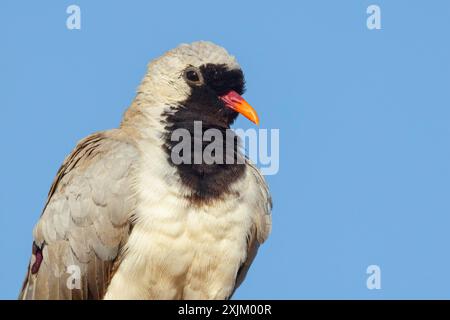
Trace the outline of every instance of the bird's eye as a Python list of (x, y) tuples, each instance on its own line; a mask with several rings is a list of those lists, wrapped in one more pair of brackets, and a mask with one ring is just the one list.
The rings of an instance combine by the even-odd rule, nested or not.
[(186, 78), (191, 81), (196, 82), (200, 80), (197, 72), (192, 70), (190, 70), (186, 72)]
[(185, 77), (188, 82), (193, 84), (198, 85), (203, 83), (203, 80), (201, 74), (197, 69), (193, 68), (188, 68), (185, 72)]

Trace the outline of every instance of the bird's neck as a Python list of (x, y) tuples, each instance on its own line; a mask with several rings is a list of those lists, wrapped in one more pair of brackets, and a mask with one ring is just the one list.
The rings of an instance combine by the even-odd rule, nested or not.
[[(154, 143), (161, 146), (170, 166), (175, 167), (181, 184), (190, 191), (189, 197), (192, 202), (198, 205), (208, 204), (233, 193), (231, 186), (244, 176), (245, 170), (245, 159), (240, 150), (239, 140), (235, 133), (229, 128), (229, 124), (221, 118), (212, 116), (211, 113), (192, 113), (192, 107), (170, 108), (161, 114), (152, 116), (148, 114), (149, 110), (161, 110), (161, 108), (149, 108), (147, 104), (145, 108), (136, 99), (125, 113), (120, 128), (125, 131), (136, 139)], [(183, 157), (184, 162), (174, 161), (173, 154), (180, 156), (180, 152), (173, 153), (177, 146), (189, 147), (190, 157)], [(179, 137), (180, 132), (188, 133), (188, 139), (184, 140)], [(217, 142), (216, 135), (222, 136)], [(215, 153), (221, 149), (222, 153)], [(215, 157), (211, 160), (210, 154)], [(210, 137), (212, 132), (214, 137)]]
[[(239, 149), (239, 141), (237, 136), (225, 123), (215, 120), (207, 115), (192, 117), (187, 107), (165, 114), (165, 125), (164, 148), (170, 165), (176, 167), (181, 183), (191, 191), (191, 200), (197, 204), (208, 203), (232, 193), (231, 186), (242, 177), (245, 171), (245, 159)], [(179, 133), (188, 133), (187, 138), (180, 138)], [(182, 163), (180, 163), (180, 155), (182, 155)], [(180, 147), (184, 148), (180, 154)], [(191, 153), (186, 155), (186, 150)]]

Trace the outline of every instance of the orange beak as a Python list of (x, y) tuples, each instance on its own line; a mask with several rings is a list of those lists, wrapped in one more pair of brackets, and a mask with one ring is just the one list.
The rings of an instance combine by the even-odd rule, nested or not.
[(229, 108), (241, 114), (257, 125), (259, 124), (259, 119), (257, 114), (255, 110), (251, 107), (249, 103), (244, 100), (236, 91), (231, 91), (226, 94), (219, 98), (225, 103), (225, 105)]

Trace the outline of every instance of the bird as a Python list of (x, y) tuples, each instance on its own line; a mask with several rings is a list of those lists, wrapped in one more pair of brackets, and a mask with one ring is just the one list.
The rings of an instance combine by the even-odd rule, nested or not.
[[(92, 134), (81, 140), (63, 162), (54, 179), (40, 217), (33, 230), (33, 239), (31, 256), (19, 299), (30, 300), (160, 300), (225, 300), (231, 298), (246, 276), (261, 244), (265, 242), (271, 231), (272, 200), (267, 184), (259, 169), (244, 155), (237, 135), (232, 136), (232, 143), (223, 142), (228, 148), (225, 157), (240, 158), (244, 160), (231, 163), (198, 161), (173, 162), (172, 157), (177, 141), (173, 141), (173, 134), (179, 130), (193, 134), (196, 121), (202, 124), (202, 134), (211, 128), (225, 135), (240, 113), (256, 124), (260, 122), (257, 113), (242, 96), (245, 90), (245, 78), (237, 59), (220, 46), (208, 41), (197, 41), (189, 44), (181, 44), (150, 62), (133, 100), (123, 116), (117, 128)], [(195, 135), (190, 144), (200, 143), (202, 152), (208, 146)]]

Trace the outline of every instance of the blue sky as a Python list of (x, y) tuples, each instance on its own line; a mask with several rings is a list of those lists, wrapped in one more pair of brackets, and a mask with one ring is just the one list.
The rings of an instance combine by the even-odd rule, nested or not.
[[(246, 75), (247, 87), (246, 99), (258, 110), (262, 128), (280, 128), (280, 169), (278, 174), (267, 177), (274, 201), (272, 235), (260, 252), (236, 298), (294, 299), (305, 298), (355, 298), (359, 299), (402, 298), (450, 298), (450, 41), (450, 3), (446, 1), (246, 1), (213, 2), (209, 1), (4, 1), (0, 1), (0, 73), (1, 135), (0, 298), (13, 299), (17, 297), (26, 269), (31, 247), (31, 231), (41, 212), (49, 187), (60, 164), (78, 140), (95, 131), (116, 127), (130, 102), (150, 60), (183, 42), (209, 40), (224, 46), (237, 57)], [(66, 9), (71, 3), (81, 6), (82, 30), (67, 30)], [(373, 264), (381, 267), (381, 290), (368, 290), (366, 286), (366, 267)], [(372, 3), (381, 7), (382, 30), (368, 30), (366, 9)], [(249, 128), (253, 125), (242, 117), (234, 127)]]

